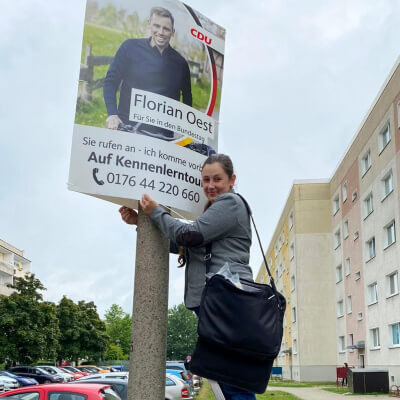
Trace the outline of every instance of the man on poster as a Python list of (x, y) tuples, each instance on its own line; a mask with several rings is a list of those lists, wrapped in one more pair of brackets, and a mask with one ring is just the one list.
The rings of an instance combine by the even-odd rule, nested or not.
[[(150, 12), (149, 24), (150, 30), (150, 38), (136, 39), (128, 39), (120, 46), (108, 71), (104, 83), (104, 98), (108, 114), (106, 121), (107, 128), (118, 129), (121, 122), (130, 125), (137, 124), (129, 120), (129, 116), (132, 88), (144, 90), (158, 94), (180, 101), (182, 94), (182, 102), (192, 107), (192, 99), (190, 73), (187, 61), (174, 49), (170, 45), (170, 41), (174, 34), (174, 18), (170, 11), (161, 7), (153, 7)], [(116, 100), (117, 90), (121, 84), (120, 97), (118, 107)], [(162, 128), (146, 127), (166, 131), (161, 133), (167, 136), (170, 131)]]

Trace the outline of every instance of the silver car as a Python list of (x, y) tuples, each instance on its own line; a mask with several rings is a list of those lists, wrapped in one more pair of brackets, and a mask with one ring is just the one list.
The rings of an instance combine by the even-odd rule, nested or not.
[(64, 382), (70, 382), (74, 380), (74, 379), (71, 374), (66, 373), (57, 367), (49, 365), (43, 366), (44, 365), (40, 365), (40, 368), (44, 369), (46, 372), (52, 375), (57, 375), (62, 377)]
[(128, 379), (129, 373), (130, 372), (126, 372), (122, 371), (123, 372), (116, 372), (100, 373), (84, 376), (78, 379), (79, 381), (83, 381), (97, 379)]
[(2, 390), (6, 391), (16, 389), (19, 387), (18, 381), (16, 379), (0, 375), (0, 385), (2, 384), (4, 385), (4, 389)]
[(174, 375), (166, 373), (165, 400), (180, 400), (184, 399), (191, 400), (194, 398), (191, 395), (189, 385), (183, 380)]

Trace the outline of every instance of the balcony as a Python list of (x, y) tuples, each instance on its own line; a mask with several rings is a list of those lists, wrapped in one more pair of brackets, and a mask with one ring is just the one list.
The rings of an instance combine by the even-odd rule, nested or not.
[(2, 272), (11, 276), (15, 275), (14, 274), (14, 269), (13, 265), (6, 263), (2, 261), (0, 261), (0, 272)]

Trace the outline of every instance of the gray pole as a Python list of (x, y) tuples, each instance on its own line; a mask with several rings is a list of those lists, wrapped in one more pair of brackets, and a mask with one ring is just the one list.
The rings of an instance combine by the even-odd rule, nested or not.
[(128, 400), (165, 400), (165, 372), (168, 299), (169, 263), (169, 242), (139, 207), (139, 212), (137, 228), (137, 237), (134, 294), (132, 324), (132, 337), (130, 357), (130, 364), (128, 387)]

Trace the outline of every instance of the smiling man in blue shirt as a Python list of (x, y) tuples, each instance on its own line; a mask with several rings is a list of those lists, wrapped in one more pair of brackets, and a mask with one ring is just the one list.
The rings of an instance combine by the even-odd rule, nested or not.
[[(182, 102), (192, 107), (192, 98), (189, 66), (184, 58), (174, 49), (170, 45), (170, 41), (174, 34), (174, 19), (172, 15), (167, 9), (159, 7), (152, 7), (150, 14), (149, 22), (150, 30), (150, 38), (136, 39), (128, 39), (120, 46), (108, 71), (105, 79), (103, 92), (108, 114), (106, 126), (111, 129), (117, 129), (121, 122), (132, 125), (137, 124), (129, 119), (129, 114), (132, 88), (144, 90), (172, 98), (179, 101), (182, 95)], [(121, 84), (119, 105), (117, 107), (116, 94)]]

